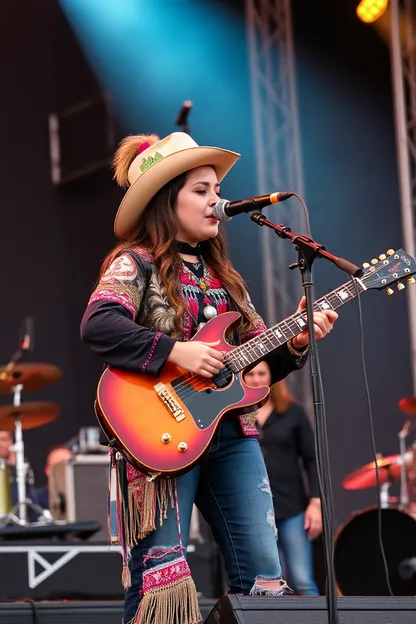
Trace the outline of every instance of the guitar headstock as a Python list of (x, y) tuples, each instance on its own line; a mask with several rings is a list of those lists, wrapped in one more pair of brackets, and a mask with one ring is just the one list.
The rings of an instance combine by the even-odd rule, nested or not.
[(378, 259), (372, 259), (371, 264), (367, 263), (363, 263), (364, 274), (360, 279), (364, 284), (367, 289), (386, 289), (387, 294), (391, 295), (395, 292), (391, 286), (397, 283), (397, 289), (402, 291), (405, 287), (405, 282), (413, 285), (416, 281), (413, 276), (416, 272), (416, 263), (415, 259), (402, 249), (395, 251), (390, 249), (385, 254), (381, 254)]

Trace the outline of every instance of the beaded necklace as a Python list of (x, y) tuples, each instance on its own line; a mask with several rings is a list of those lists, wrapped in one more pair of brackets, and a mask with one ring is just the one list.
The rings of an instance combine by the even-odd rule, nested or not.
[(202, 311), (205, 318), (209, 320), (217, 316), (218, 312), (217, 308), (213, 306), (209, 294), (210, 287), (213, 283), (218, 289), (218, 285), (214, 283), (218, 281), (212, 273), (208, 266), (206, 264), (201, 256), (201, 261), (203, 269), (203, 276), (198, 276), (183, 262), (183, 270), (186, 276), (202, 293), (205, 306)]

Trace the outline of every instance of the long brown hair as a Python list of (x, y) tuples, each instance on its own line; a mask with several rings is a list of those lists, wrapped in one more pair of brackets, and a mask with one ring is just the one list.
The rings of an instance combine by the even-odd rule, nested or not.
[(278, 413), (283, 414), (295, 403), (295, 399), (291, 393), (285, 380), (281, 380), (273, 385), (270, 390), (270, 399), (274, 409)]
[[(100, 278), (116, 257), (129, 248), (136, 246), (144, 247), (151, 253), (162, 284), (166, 291), (169, 301), (176, 311), (175, 327), (181, 330), (181, 321), (185, 312), (189, 312), (186, 302), (181, 295), (180, 278), (182, 261), (175, 244), (173, 244), (177, 227), (177, 222), (175, 210), (178, 193), (183, 187), (187, 178), (187, 173), (183, 173), (164, 185), (151, 200), (148, 204), (138, 224), (136, 232), (130, 239), (118, 244), (106, 257), (101, 267)], [(202, 242), (201, 251), (206, 262), (214, 271), (231, 298), (237, 305), (249, 330), (252, 326), (252, 318), (246, 307), (246, 290), (243, 279), (232, 266), (228, 255), (224, 233), (220, 231), (216, 237)], [(154, 143), (159, 138), (155, 135), (138, 135), (127, 138), (121, 143), (114, 160), (115, 178), (121, 186), (126, 185), (128, 168), (137, 154), (138, 147), (145, 142)]]

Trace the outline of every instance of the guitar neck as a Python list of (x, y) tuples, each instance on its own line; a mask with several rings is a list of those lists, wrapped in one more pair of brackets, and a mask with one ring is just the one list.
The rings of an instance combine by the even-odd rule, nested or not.
[[(236, 348), (225, 356), (224, 361), (234, 373), (238, 373), (250, 365), (259, 362), (264, 356), (273, 351), (307, 329), (306, 316), (306, 311), (295, 314), (287, 318), (240, 346)], [(354, 279), (356, 289), (351, 281), (347, 282), (333, 291), (314, 302), (313, 307), (314, 311), (330, 310), (335, 310), (353, 299), (357, 296), (356, 287), (360, 293), (367, 289), (359, 279)]]

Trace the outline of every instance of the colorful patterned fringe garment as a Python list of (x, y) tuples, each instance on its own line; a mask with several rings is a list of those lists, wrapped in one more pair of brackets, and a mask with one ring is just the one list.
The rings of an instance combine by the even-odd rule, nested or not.
[[(197, 624), (201, 621), (196, 588), (185, 556), (180, 527), (180, 519), (176, 483), (174, 479), (158, 478), (151, 480), (127, 463), (116, 451), (112, 450), (110, 468), (109, 509), (109, 532), (111, 544), (121, 546), (123, 562), (122, 583), (125, 589), (131, 586), (131, 578), (128, 564), (129, 550), (156, 528), (157, 510), (159, 525), (166, 519), (169, 507), (176, 510), (179, 533), (179, 544), (169, 549), (153, 549), (151, 553), (143, 558), (143, 585), (139, 609), (133, 622), (125, 624)], [(154, 566), (146, 570), (148, 559), (161, 560), (168, 554), (178, 554), (174, 559)]]

